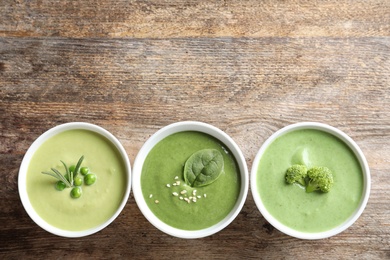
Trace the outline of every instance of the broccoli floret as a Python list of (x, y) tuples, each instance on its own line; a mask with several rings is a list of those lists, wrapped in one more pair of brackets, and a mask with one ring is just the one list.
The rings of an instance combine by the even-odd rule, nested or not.
[(326, 167), (314, 167), (310, 169), (309, 169), (307, 173), (308, 180), (306, 188), (306, 192), (311, 192), (319, 190), (323, 192), (329, 192), (329, 191), (333, 184), (333, 177), (331, 171)]
[(296, 164), (298, 165), (293, 165), (287, 169), (285, 177), (287, 183), (291, 184), (296, 182), (304, 186), (306, 185), (305, 180), (305, 179), (307, 175), (307, 169), (305, 165), (300, 165)]

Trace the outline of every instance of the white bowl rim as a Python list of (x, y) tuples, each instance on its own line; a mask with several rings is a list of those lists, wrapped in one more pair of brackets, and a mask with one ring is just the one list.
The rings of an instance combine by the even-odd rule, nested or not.
[[(115, 220), (122, 211), (128, 200), (131, 188), (131, 168), (129, 159), (125, 150), (121, 143), (115, 136), (105, 129), (97, 125), (85, 122), (70, 122), (55, 126), (42, 134), (31, 144), (24, 156), (19, 170), (18, 179), (18, 186), (19, 194), (22, 204), (30, 218), (39, 226), (43, 229), (55, 235), (71, 238), (82, 237), (91, 235), (103, 229)], [(96, 133), (108, 139), (117, 149), (121, 156), (125, 166), (127, 178), (126, 189), (120, 205), (114, 215), (105, 222), (93, 228), (80, 231), (71, 231), (58, 228), (48, 223), (39, 216), (31, 205), (26, 189), (26, 177), (29, 164), (32, 157), (41, 144), (49, 138), (65, 131), (71, 130), (75, 130), (77, 129), (88, 130)]]
[[(154, 226), (161, 231), (169, 235), (180, 238), (189, 239), (201, 238), (212, 235), (222, 230), (232, 222), (240, 212), (246, 200), (249, 187), (249, 176), (245, 158), (236, 143), (224, 132), (216, 127), (206, 123), (195, 121), (180, 121), (166, 126), (160, 129), (151, 136), (144, 144), (137, 155), (134, 162), (133, 168), (132, 181), (133, 185), (132, 189), (135, 200), (140, 210), (146, 219)], [(222, 220), (218, 223), (210, 227), (199, 230), (186, 230), (178, 229), (168, 225), (156, 217), (148, 207), (142, 193), (141, 184), (141, 176), (143, 163), (151, 149), (160, 141), (166, 137), (172, 134), (186, 131), (196, 131), (205, 133), (217, 139), (228, 148), (236, 159), (240, 171), (241, 179), (241, 187), (239, 196), (235, 205), (231, 212)]]
[[(283, 127), (274, 133), (263, 143), (254, 160), (251, 171), (251, 189), (253, 198), (258, 209), (265, 219), (274, 227), (283, 233), (297, 238), (310, 240), (327, 238), (333, 236), (342, 232), (348, 228), (360, 217), (366, 206), (370, 194), (371, 182), (371, 177), (367, 161), (363, 153), (355, 141), (341, 130), (327, 124), (315, 122), (299, 122)], [(353, 214), (345, 222), (330, 230), (322, 232), (310, 233), (301, 232), (288, 227), (278, 221), (267, 211), (260, 198), (257, 185), (257, 171), (261, 157), (270, 144), (278, 137), (287, 133), (301, 129), (313, 129), (323, 131), (337, 137), (347, 145), (353, 152), (361, 165), (364, 183), (362, 195), (359, 205)]]

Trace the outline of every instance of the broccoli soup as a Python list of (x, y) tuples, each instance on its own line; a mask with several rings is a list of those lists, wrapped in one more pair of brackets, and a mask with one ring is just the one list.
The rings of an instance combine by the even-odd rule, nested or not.
[(143, 196), (148, 206), (155, 216), (170, 226), (185, 230), (200, 230), (211, 226), (219, 222), (229, 214), (235, 205), (240, 193), (240, 174), (236, 161), (230, 151), (218, 140), (204, 133), (192, 131), (186, 131), (173, 134), (165, 138), (155, 145), (146, 158), (142, 169), (141, 180), (141, 187)]
[(37, 214), (48, 223), (57, 228), (70, 231), (78, 231), (85, 230), (99, 226), (112, 217), (120, 206), (126, 191), (127, 178), (125, 165), (118, 151), (111, 142), (101, 135), (89, 130), (76, 129), (62, 132), (46, 140), (35, 152), (28, 167), (26, 179), (27, 193), (30, 201)]
[[(334, 136), (323, 131), (312, 129), (305, 129), (289, 132), (275, 139), (266, 149), (260, 160), (257, 172), (257, 186), (260, 197), (265, 207), (273, 217), (285, 225), (298, 231), (307, 232), (320, 232), (329, 230), (345, 222), (354, 212), (357, 208), (361, 199), (363, 190), (363, 174), (360, 164), (354, 154), (346, 144)], [(305, 183), (297, 178), (293, 184), (288, 170), (298, 172), (301, 168), (295, 165), (301, 165), (305, 169), (309, 169), (309, 177), (316, 179), (320, 173), (329, 179), (321, 179), (323, 186), (314, 188), (306, 178), (307, 187), (305, 188)], [(331, 171), (332, 177), (327, 176)]]

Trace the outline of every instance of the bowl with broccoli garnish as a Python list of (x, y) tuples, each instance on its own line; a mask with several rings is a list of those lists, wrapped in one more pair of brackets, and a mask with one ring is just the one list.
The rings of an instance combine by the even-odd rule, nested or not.
[(355, 141), (339, 129), (325, 124), (313, 122), (302, 122), (287, 126), (277, 131), (266, 140), (258, 152), (254, 160), (251, 171), (251, 190), (256, 205), (266, 221), (285, 234), (302, 239), (322, 239), (338, 234), (351, 226), (361, 215), (368, 201), (370, 190), (370, 172), (365, 156)]

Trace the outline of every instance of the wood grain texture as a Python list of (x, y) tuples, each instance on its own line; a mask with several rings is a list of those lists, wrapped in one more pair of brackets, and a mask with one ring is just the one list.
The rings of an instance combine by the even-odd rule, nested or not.
[(327, 36), (339, 37), (374, 36), (390, 36), (390, 2), (385, 0), (320, 0), (316, 1), (304, 0), (248, 0), (244, 1), (222, 0), (171, 0), (167, 1), (155, 0), (150, 1), (140, 0), (95, 1), (87, 0), (74, 1), (70, 0), (61, 1), (45, 0), (36, 1), (17, 0), (2, 0), (0, 4), (0, 35), (26, 37), (42, 36), (83, 37), (126, 37), (149, 38), (196, 37), (220, 37), (224, 36), (247, 37), (262, 37), (272, 36), (276, 37)]
[[(390, 259), (390, 179), (390, 2), (375, 0), (359, 1), (305, 0), (279, 1), (186, 1), (182, 0), (148, 1), (90, 1), (2, 0), (0, 4), (0, 166), (0, 259), (89, 259), (182, 259), (189, 256), (195, 259), (295, 259), (299, 258), (340, 259)], [(197, 120), (212, 124), (229, 134), (241, 148), (250, 170), (258, 149), (273, 132), (289, 124), (304, 121), (318, 121), (337, 127), (352, 137), (358, 144), (368, 160), (372, 177), (371, 195), (365, 211), (352, 227), (331, 238), (312, 241), (299, 240), (282, 234), (265, 221), (256, 207), (250, 192), (242, 211), (227, 228), (210, 237), (193, 240), (183, 240), (166, 235), (155, 228), (144, 218), (131, 195), (124, 210), (114, 222), (102, 231), (86, 238), (68, 239), (54, 236), (38, 227), (28, 216), (19, 200), (17, 183), (19, 166), (27, 149), (38, 136), (53, 126), (66, 122), (83, 121), (100, 125), (114, 134), (124, 146), (132, 163), (147, 138), (163, 126), (182, 120)]]
[[(2, 197), (0, 251), (4, 257), (28, 257), (32, 254), (65, 257), (90, 257), (180, 258), (185, 251), (195, 258), (292, 258), (305, 255), (301, 250), (308, 247), (310, 252), (323, 257), (362, 258), (389, 258), (390, 224), (388, 216), (390, 212), (388, 185), (390, 132), (389, 73), (389, 40), (380, 38), (349, 39), (329, 38), (282, 39), (278, 38), (244, 39), (219, 38), (150, 40), (143, 39), (100, 40), (52, 38), (7, 38), (0, 41), (1, 64), (0, 120), (1, 148), (0, 161), (9, 173), (0, 175), (4, 184), (0, 188)], [(24, 211), (17, 195), (17, 173), (23, 154), (36, 137), (52, 126), (69, 121), (85, 121), (101, 125), (109, 130), (121, 140), (132, 163), (138, 151), (149, 136), (161, 127), (180, 120), (198, 120), (213, 124), (231, 135), (241, 148), (250, 167), (260, 145), (275, 131), (288, 124), (303, 121), (317, 121), (330, 124), (343, 130), (356, 140), (366, 155), (372, 171), (372, 193), (368, 206), (359, 220), (348, 230), (332, 238), (318, 241), (303, 241), (285, 236), (268, 224), (258, 211), (250, 194), (242, 211), (230, 226), (216, 235), (200, 240), (183, 240), (167, 236), (150, 225), (142, 215), (131, 196), (123, 212), (114, 223), (99, 233), (87, 238), (67, 239), (52, 236), (35, 225)], [(54, 250), (49, 250), (55, 242)]]

